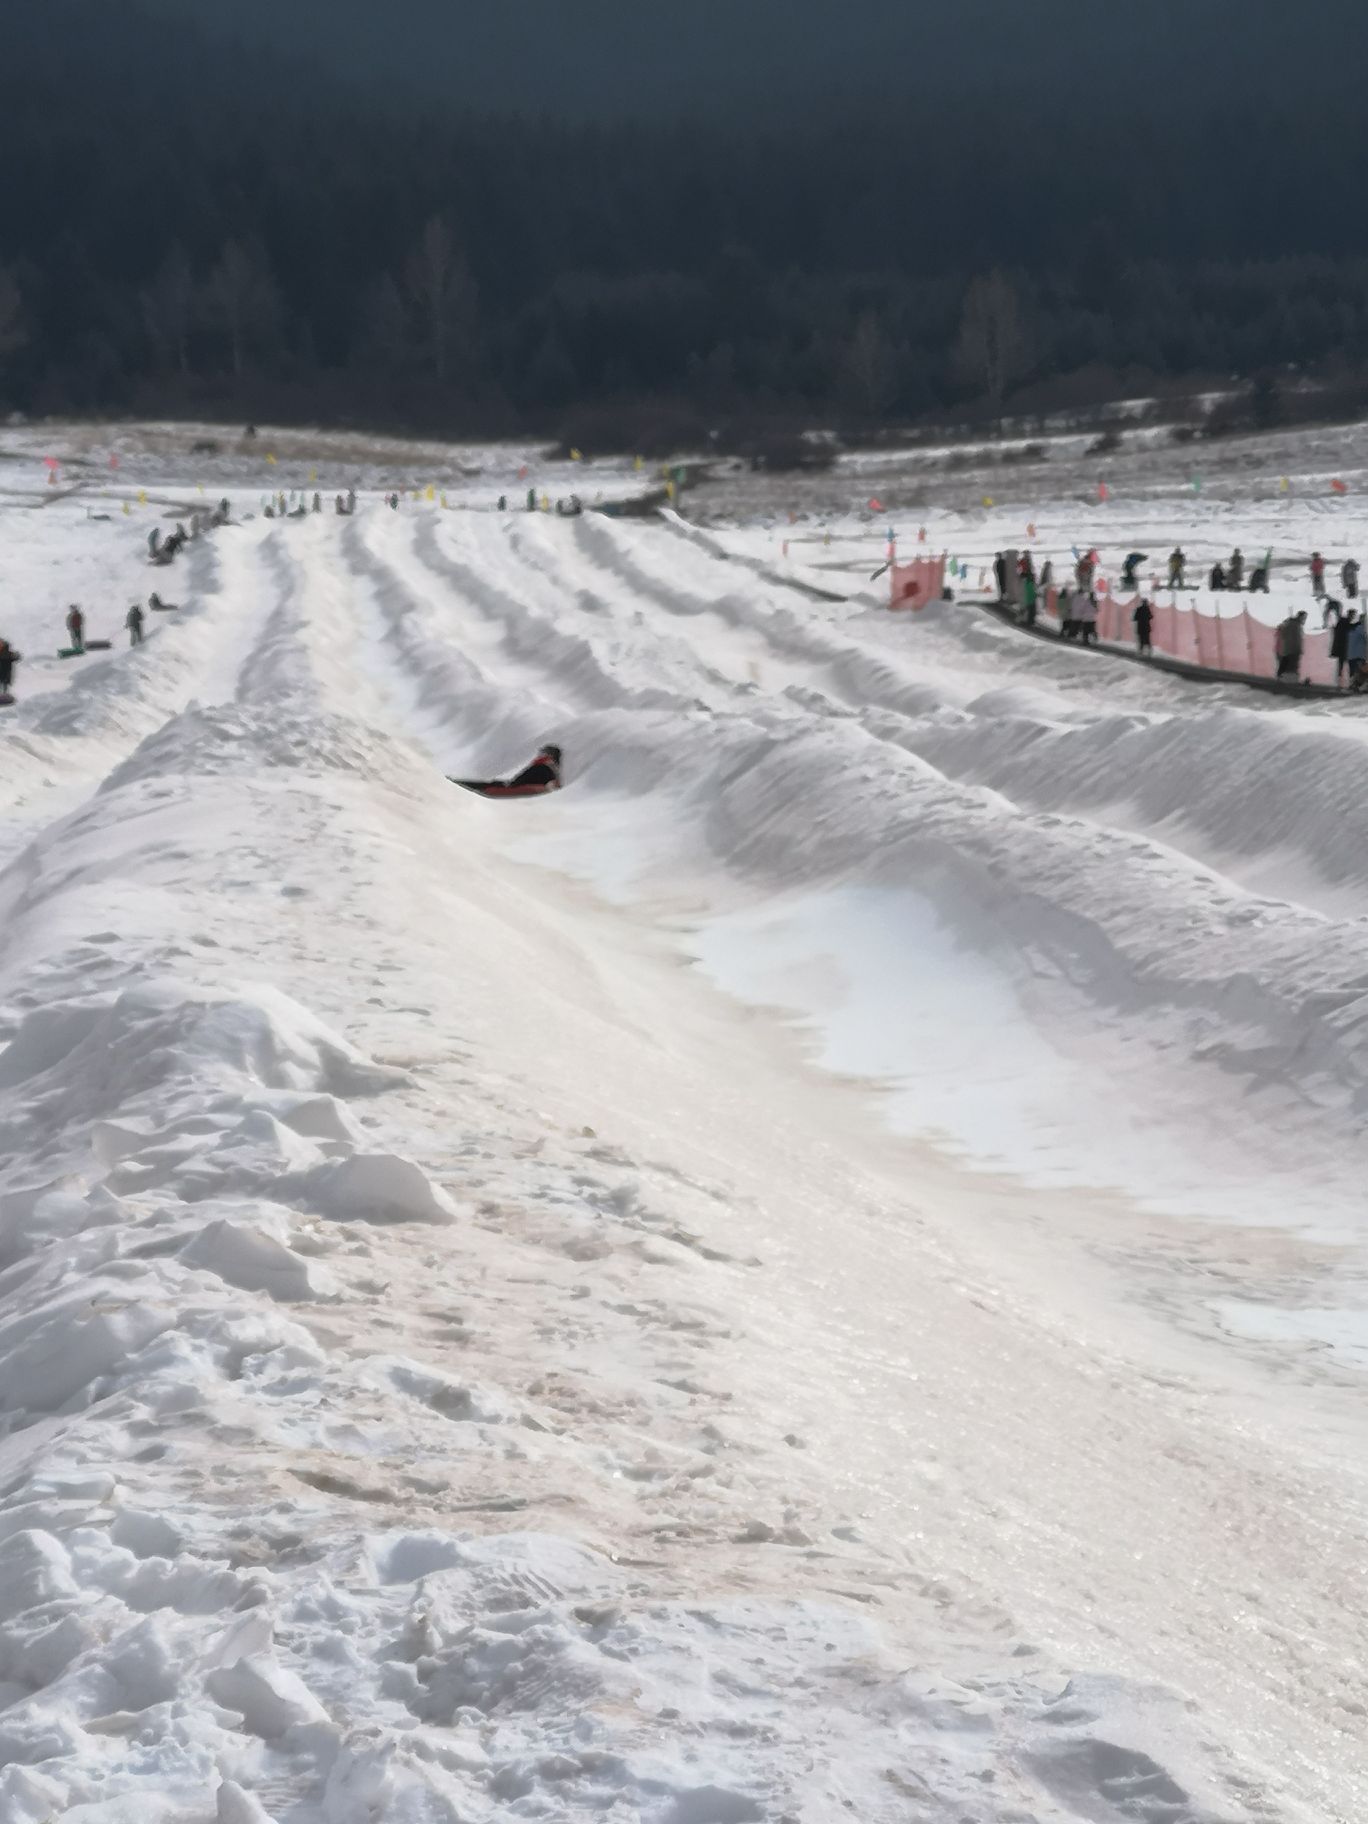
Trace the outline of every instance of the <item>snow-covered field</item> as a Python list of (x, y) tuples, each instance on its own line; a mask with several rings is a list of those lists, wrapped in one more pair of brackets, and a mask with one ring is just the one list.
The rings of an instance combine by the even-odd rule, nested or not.
[[(1288, 705), (1026, 640), (965, 604), (891, 617), (869, 583), (883, 530), (854, 511), (866, 478), (836, 475), (785, 560), (782, 497), (696, 526), (491, 511), (536, 459), (513, 451), (318, 451), (320, 489), (363, 486), (357, 517), (265, 521), (255, 451), (202, 476), (172, 432), (124, 433), (119, 465), (43, 486), (39, 427), (8, 440), (15, 480), (0, 508), (0, 632), (24, 652), (0, 754), (0, 1824), (448, 1824), (593, 1814), (665, 1824), (858, 1818), (880, 1824), (1359, 1824), (1368, 1808), (1365, 1422), (1368, 933), (1361, 704)], [(1305, 551), (1353, 546), (1352, 503), (1328, 535), (1311, 489), (1257, 507), (1179, 493), (1112, 508), (1104, 542), (1273, 543)], [(548, 737), (565, 745), (570, 790), (542, 803), (491, 805), (454, 791), (442, 774), (508, 770)], [(239, 517), (163, 571), (146, 567), (146, 532), (198, 503), (201, 483)], [(1069, 483), (1030, 507), (1043, 553), (1102, 537)], [(550, 494), (640, 486), (630, 463), (536, 469)], [(73, 599), (116, 650), (75, 662), (51, 658)], [(122, 613), (152, 587), (182, 605), (124, 650)], [(1012, 500), (974, 519), (984, 551), (1022, 540)], [(929, 540), (950, 546), (952, 503), (926, 502)]]

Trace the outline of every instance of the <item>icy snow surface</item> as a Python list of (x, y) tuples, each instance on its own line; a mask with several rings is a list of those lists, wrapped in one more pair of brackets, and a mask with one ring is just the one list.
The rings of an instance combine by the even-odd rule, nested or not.
[[(120, 433), (117, 473), (72, 431), (72, 491), (41, 486), (38, 427), (10, 439), (0, 631), (25, 653), (0, 747), (0, 1824), (425, 1824), (598, 1815), (666, 1824), (859, 1818), (877, 1824), (1348, 1824), (1368, 1807), (1363, 1389), (1368, 1343), (1362, 1128), (1368, 1097), (1368, 857), (1358, 791), (1368, 711), (1214, 691), (1020, 637), (964, 604), (894, 618), (867, 587), (879, 530), (838, 511), (820, 601), (767, 527), (497, 514), (531, 453), (410, 451), (450, 496), (380, 504), (398, 458), (319, 446), (324, 498), (360, 479), (357, 517), (265, 521), (256, 454), (195, 465), (175, 432)], [(442, 774), (508, 769), (553, 734), (566, 746), (570, 790), (540, 804), (490, 805), (452, 790)], [(201, 479), (238, 522), (195, 541), (169, 573), (146, 567), (146, 531), (200, 503)], [(132, 654), (117, 633), (127, 602), (153, 588), (182, 605)], [(76, 662), (54, 657), (67, 600), (116, 648)], [(283, 486), (306, 486), (307, 445), (279, 438)], [(1173, 500), (1175, 535), (1199, 542), (1205, 505)], [(593, 493), (593, 472), (541, 469), (550, 491)]]

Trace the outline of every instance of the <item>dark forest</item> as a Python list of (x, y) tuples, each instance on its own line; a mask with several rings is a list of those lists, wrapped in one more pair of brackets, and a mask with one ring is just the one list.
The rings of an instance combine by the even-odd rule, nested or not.
[(8, 410), (295, 417), (469, 434), (522, 430), (669, 436), (740, 418), (872, 426), (1053, 407), (1245, 377), (1266, 404), (1293, 369), (1351, 393), (1368, 367), (1368, 258), (1362, 246), (1366, 121), (1344, 77), (1321, 75), (1314, 121), (1292, 83), (1279, 98), (1175, 76), (1168, 93), (1139, 100), (996, 76), (981, 82), (921, 84), (902, 99), (650, 119), (551, 117), (371, 93), (343, 75), (204, 35), (174, 16), (60, 0), (10, 21), (0, 87), (0, 401)]

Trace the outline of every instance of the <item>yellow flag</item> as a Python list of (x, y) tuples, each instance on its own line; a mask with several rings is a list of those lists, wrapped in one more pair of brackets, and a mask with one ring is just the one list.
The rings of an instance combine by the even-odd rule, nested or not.
[(311, 468), (308, 477), (310, 483), (315, 483), (318, 477), (316, 468)]
[(197, 489), (200, 494), (203, 495), (205, 491), (203, 484), (197, 484)]
[(995, 505), (993, 497), (984, 496), (982, 502), (984, 508), (990, 509)]
[(578, 462), (582, 460), (582, 452), (576, 448), (572, 448), (570, 452), (571, 461)]
[(544, 512), (550, 512), (550, 496), (543, 492), (541, 499), (541, 510)]
[(634, 468), (637, 473), (641, 472), (644, 466), (642, 457), (638, 454), (634, 459)]
[(139, 505), (147, 505), (147, 495), (145, 489), (140, 489), (137, 497)]
[(667, 498), (674, 501), (676, 485), (673, 478), (667, 480), (666, 486)]
[(426, 501), (432, 504), (435, 500), (435, 490), (433, 486), (429, 485), (426, 490)]
[(267, 463), (273, 466), (276, 465), (276, 456), (272, 453), (268, 453), (266, 457)]
[(1285, 493), (1290, 491), (1290, 482), (1288, 478), (1284, 477), (1281, 481), (1280, 486), (1280, 491)]

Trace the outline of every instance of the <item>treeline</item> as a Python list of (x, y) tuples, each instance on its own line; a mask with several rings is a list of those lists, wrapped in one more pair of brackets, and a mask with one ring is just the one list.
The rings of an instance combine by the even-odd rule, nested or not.
[(761, 416), (869, 425), (954, 411), (991, 412), (1283, 368), (1357, 377), (1368, 352), (1368, 264), (1354, 244), (1363, 114), (1342, 123), (1332, 161), (1291, 130), (1273, 113), (1236, 133), (1218, 106), (1164, 130), (1091, 143), (1071, 119), (1026, 133), (990, 98), (871, 120), (812, 119), (762, 133), (735, 127), (570, 126), (546, 120), (418, 115), (329, 88), (307, 71), (212, 44), (184, 25), (80, 0), (56, 0), (17, 19), (0, 77), (0, 223), (0, 403), (30, 411), (144, 411), (300, 416), (472, 433), (596, 423), (610, 442), (625, 415), (668, 436), (719, 421)]

